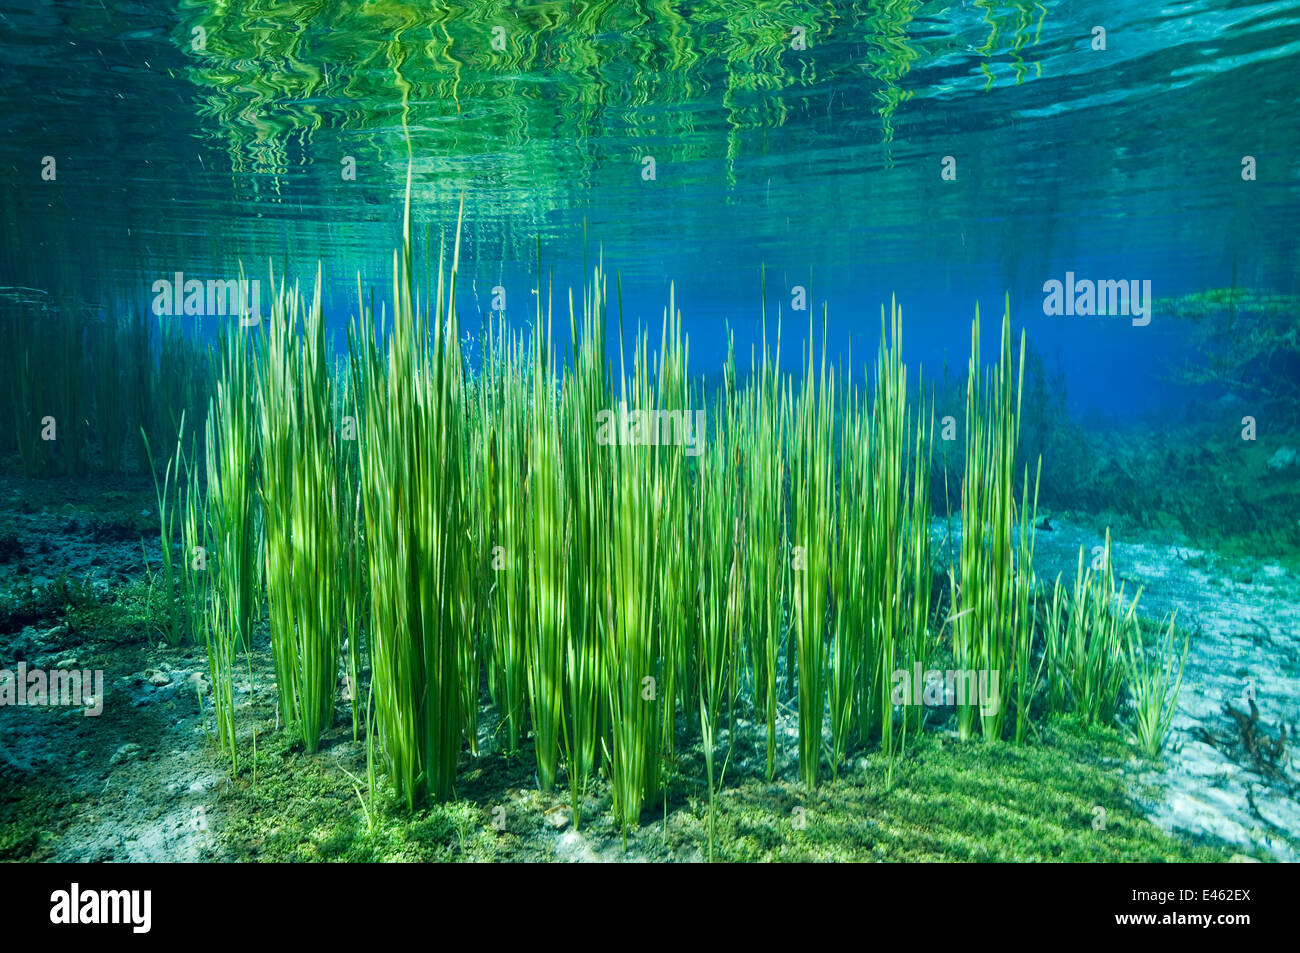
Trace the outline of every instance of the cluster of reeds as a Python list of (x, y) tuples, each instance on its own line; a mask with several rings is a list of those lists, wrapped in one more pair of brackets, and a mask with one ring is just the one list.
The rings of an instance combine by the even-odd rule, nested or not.
[(1110, 535), (1107, 531), (1104, 548), (1097, 556), (1100, 566), (1085, 561), (1084, 548), (1080, 547), (1076, 577), (1072, 589), (1063, 588), (1059, 575), (1054, 585), (1051, 605), (1046, 618), (1046, 639), (1045, 654), (1051, 707), (1055, 710), (1074, 713), (1085, 723), (1105, 725), (1112, 723), (1119, 709), (1125, 674), (1125, 646), (1136, 623), (1135, 614), (1141, 590), (1125, 605), (1123, 586), (1117, 594), (1114, 588)]
[(343, 587), (350, 580), (341, 572), (344, 547), (341, 480), (332, 375), (326, 344), (318, 275), (314, 297), (307, 303), (296, 289), (278, 288), (260, 350), (257, 379), (260, 420), (260, 494), (265, 540), (265, 573), (272, 648), (281, 713), (286, 723), (297, 728), (308, 752), (316, 751), (322, 732), (332, 726), (344, 608)]
[[(259, 617), (263, 566), (282, 719), (312, 751), (334, 722), (338, 680), (345, 680), (356, 735), (364, 721), (372, 764), (407, 805), (452, 795), (462, 753), (479, 753), (482, 688), (499, 710), (501, 748), (514, 753), (530, 742), (541, 789), (565, 786), (579, 824), (593, 778), (604, 777), (616, 822), (627, 831), (667, 788), (684, 742), (702, 751), (710, 819), (744, 719), (759, 723), (770, 777), (776, 770), (782, 709), (797, 711), (799, 776), (808, 787), (866, 745), (892, 756), (925, 722), (922, 699), (897, 695), (897, 673), (928, 669), (941, 635), (931, 623), (930, 487), (934, 414), (901, 360), (902, 311), (883, 308), (874, 371), (859, 386), (808, 347), (801, 376), (784, 374), (765, 344), (741, 383), (730, 346), (722, 386), (711, 391), (688, 375), (688, 346), (672, 293), (654, 351), (644, 331), (625, 343), (620, 310), (617, 365), (606, 355), (609, 289), (600, 263), (569, 310), (569, 349), (554, 348), (551, 290), (538, 287), (531, 332), (512, 331), (503, 316), (485, 324), (483, 358), (475, 371), (463, 353), (456, 306), (457, 244), (440, 249), (435, 287), (426, 295), (415, 279), (408, 209), (404, 245), (394, 256), (392, 298), (377, 310), (358, 289), (360, 308), (350, 330), (346, 374), (329, 367), (318, 293), (309, 300), (281, 283), (264, 330), (226, 335), (207, 425), (205, 488), (190, 468), (175, 481), (185, 552), (209, 552), (205, 572), (182, 561), (181, 603), (205, 620), (220, 740), (234, 756), (233, 661)], [(1178, 680), (1139, 664), (1139, 649), (1114, 638), (1131, 620), (1110, 610), (1111, 575), (1081, 576), (1072, 598), (1058, 586), (1040, 630), (1033, 564), (1037, 480), (1016, 469), (1021, 371), (1012, 360), (1009, 314), (1003, 314), (1000, 359), (989, 373), (980, 366), (977, 313), (968, 388), (961, 559), (953, 571), (952, 651), (957, 666), (996, 675), (994, 696), (957, 705), (961, 734), (1024, 741), (1045, 668), (1050, 706), (1084, 711), (1095, 722), (1113, 719), (1127, 657), (1143, 744), (1166, 733)]]
[(1152, 757), (1156, 756), (1163, 746), (1173, 721), (1185, 668), (1190, 636), (1184, 631), (1181, 649), (1177, 645), (1176, 613), (1172, 613), (1157, 630), (1157, 637), (1150, 653), (1142, 641), (1140, 626), (1135, 626), (1125, 644), (1126, 679), (1131, 697), (1131, 731), (1143, 750)]
[(1027, 467), (1024, 473), (1018, 505), (1016, 490), (1016, 453), (1019, 437), (1025, 346), (1022, 330), (1018, 364), (1012, 362), (1009, 301), (1003, 315), (999, 358), (990, 375), (980, 365), (980, 322), (978, 308), (972, 329), (971, 354), (967, 383), (965, 466), (961, 495), (962, 529), (959, 566), (954, 580), (953, 653), (957, 669), (980, 673), (993, 696), (981, 700), (957, 699), (958, 730), (964, 739), (979, 731), (987, 739), (1002, 738), (1012, 698), (1016, 700), (1015, 740), (1023, 741), (1038, 675), (1032, 661), (1036, 604), (1033, 553), (1038, 490), (1036, 477), (1031, 502)]
[(467, 647), (472, 556), (462, 455), (468, 449), (463, 363), (455, 314), (455, 256), (448, 275), (440, 262), (432, 308), (414, 291), (408, 204), (404, 249), (394, 259), (392, 328), (375, 329), (386, 318), (364, 308), (354, 334), (353, 365), (359, 409), (360, 482), (364, 511), (370, 605), (368, 635), (377, 733), (396, 794), (412, 805), (427, 795), (443, 799), (451, 793), (463, 738)]
[(1176, 614), (1172, 614), (1156, 628), (1157, 638), (1150, 650), (1144, 643), (1143, 628), (1136, 614), (1142, 589), (1126, 600), (1124, 584), (1115, 590), (1109, 529), (1100, 552), (1085, 566), (1084, 549), (1080, 548), (1074, 586), (1066, 588), (1058, 575), (1045, 621), (1044, 664), (1048, 672), (1048, 698), (1051, 709), (1072, 714), (1085, 723), (1109, 726), (1118, 719), (1126, 692), (1131, 710), (1128, 728), (1145, 752), (1154, 757), (1161, 749), (1174, 717), (1190, 638), (1184, 632), (1181, 650), (1176, 645)]
[(178, 520), (182, 511), (181, 471), (184, 465), (183, 444), (185, 429), (185, 417), (183, 412), (179, 423), (176, 451), (166, 460), (160, 480), (147, 433), (142, 429), (141, 435), (153, 478), (159, 519), (160, 567), (156, 577), (160, 578), (163, 601), (162, 633), (169, 644), (177, 645), (187, 636), (187, 616), (189, 601), (180, 597), (178, 583), (183, 575), (176, 572), (174, 547)]
[(256, 400), (251, 335), (242, 328), (223, 334), (217, 361), (219, 372), (206, 421), (205, 493), (202, 537), (209, 541), (205, 572), (211, 573), (204, 588), (206, 600), (199, 624), (207, 647), (218, 737), (234, 768), (238, 765), (234, 711), (234, 672), (238, 650), (251, 648), (254, 620), (260, 616), (259, 547), (255, 506), (255, 489), (260, 455), (256, 435)]
[[(735, 738), (717, 766), (723, 720), (743, 711), (766, 725), (768, 771), (774, 771), (779, 707), (794, 701), (799, 713), (799, 774), (811, 786), (854, 747), (878, 741), (891, 752), (900, 729), (921, 719), (896, 715), (890, 691), (893, 668), (928, 659), (930, 582), (928, 486), (931, 413), (909, 406), (898, 309), (883, 317), (873, 396), (845, 383), (811, 350), (799, 385), (766, 353), (742, 386), (729, 359), (724, 392), (708, 395), (688, 377), (688, 349), (671, 296), (655, 352), (643, 332), (621, 350), (617, 373), (606, 356), (607, 285), (598, 264), (579, 304), (569, 297), (570, 348), (561, 371), (551, 341), (551, 298), (539, 289), (531, 339), (491, 326), (479, 374), (467, 374), (455, 313), (456, 259), (440, 268), (436, 293), (423, 303), (414, 281), (409, 238), (395, 259), (392, 315), (363, 305), (351, 335), (350, 404), (331, 394), (318, 307), (281, 286), (260, 342), (226, 338), (209, 424), (206, 506), (199, 524), (184, 510), (187, 546), (199, 535), (213, 547), (205, 599), (219, 726), (227, 726), (234, 653), (251, 631), (258, 548), (262, 546), (282, 717), (312, 749), (331, 722), (342, 639), (355, 649), (365, 628), (375, 746), (397, 794), (409, 803), (450, 795), (460, 751), (477, 747), (477, 710), (483, 677), (504, 718), (508, 750), (530, 735), (541, 788), (566, 780), (577, 820), (592, 777), (604, 774), (618, 822), (628, 828), (659, 795), (682, 732), (702, 741), (712, 800)], [(335, 428), (349, 409), (359, 435), (355, 465), (341, 465)], [(365, 663), (354, 655), (345, 664), (353, 687)], [(833, 745), (823, 744), (829, 684)]]
[(862, 744), (878, 736), (883, 752), (891, 754), (909, 726), (918, 731), (923, 721), (920, 699), (904, 698), (903, 715), (896, 715), (892, 673), (926, 668), (933, 648), (928, 629), (933, 568), (931, 563), (929, 489), (933, 412), (909, 407), (906, 365), (901, 360), (902, 313), (893, 302), (887, 322), (882, 308), (880, 341), (875, 364), (875, 390), (869, 401), (850, 391), (849, 406), (843, 414), (845, 433), (841, 445), (838, 563), (834, 682), (849, 687), (847, 692), (832, 692), (833, 734), (833, 767), (837, 767), (853, 738), (852, 709), (857, 711), (856, 739)]

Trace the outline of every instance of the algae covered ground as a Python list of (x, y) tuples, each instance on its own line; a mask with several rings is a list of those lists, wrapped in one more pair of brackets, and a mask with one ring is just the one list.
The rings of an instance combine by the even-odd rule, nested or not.
[[(382, 777), (371, 789), (364, 740), (354, 740), (345, 686), (341, 684), (335, 722), (313, 756), (277, 723), (275, 685), (264, 622), (235, 679), (243, 755), (233, 778), (214, 741), (207, 660), (202, 647), (162, 645), (160, 601), (149, 580), (158, 563), (152, 486), (131, 479), (71, 486), (12, 478), (0, 484), (4, 534), (0, 654), (10, 664), (103, 670), (103, 713), (89, 718), (76, 709), (0, 707), (0, 860), (424, 861), (699, 861), (707, 855), (708, 805), (698, 743), (683, 734), (669, 770), (666, 793), (625, 840), (611, 818), (609, 789), (599, 777), (586, 793), (576, 826), (563, 782), (553, 796), (539, 793), (530, 747), (506, 756), (487, 704), (480, 720), (479, 755), (462, 753), (454, 799), (412, 813), (393, 800)], [(1119, 730), (1083, 729), (1059, 717), (1043, 725), (1027, 746), (960, 741), (942, 721), (908, 742), (892, 762), (870, 750), (811, 793), (798, 781), (796, 718), (785, 712), (778, 722), (781, 755), (773, 782), (764, 779), (764, 730), (737, 715), (735, 740), (717, 803), (715, 859), (733, 861), (1213, 861), (1278, 855), (1229, 831), (1180, 832), (1177, 815), (1159, 825), (1169, 764), (1142, 758)]]

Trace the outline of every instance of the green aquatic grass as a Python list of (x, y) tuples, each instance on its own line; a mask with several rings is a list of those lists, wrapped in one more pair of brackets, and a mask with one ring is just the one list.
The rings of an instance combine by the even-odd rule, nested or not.
[(778, 661), (783, 637), (790, 573), (787, 506), (787, 463), (784, 449), (792, 416), (788, 380), (780, 374), (780, 318), (778, 314), (777, 343), (773, 356), (768, 354), (765, 305), (762, 316), (763, 346), (761, 365), (751, 349), (752, 374), (739, 402), (738, 412), (741, 448), (738, 481), (742, 497), (743, 561), (740, 575), (744, 616), (743, 630), (747, 653), (753, 707), (766, 726), (766, 771), (769, 779), (774, 776), (777, 740), (776, 725), (778, 709)]
[(1028, 503), (1026, 474), (1020, 508), (1016, 507), (1015, 466), (1021, 416), (1025, 347), (1022, 329), (1018, 366), (1012, 360), (1009, 300), (1003, 312), (999, 360), (987, 377), (980, 364), (980, 322), (978, 310), (972, 327), (971, 354), (967, 386), (965, 472), (961, 489), (962, 525), (960, 572), (954, 581), (953, 650), (956, 667), (986, 676), (991, 690), (994, 674), (997, 678), (996, 696), (977, 706), (968, 699), (957, 707), (959, 733), (966, 739), (978, 732), (988, 741), (1002, 738), (1016, 681), (1030, 679), (1027, 668), (1033, 633), (1033, 616), (1028, 599), (1033, 586), (1032, 541), (1037, 488), (1032, 508)]
[(83, 306), (53, 302), (10, 305), (0, 319), (6, 387), (12, 412), (13, 441), (25, 476), (85, 475), (89, 463), (87, 423), (98, 391), (110, 389), (100, 381), (99, 374), (120, 374), (116, 361), (98, 348), (105, 336), (96, 333), (96, 323)]
[(229, 635), (240, 648), (250, 648), (254, 621), (259, 615), (259, 552), (255, 492), (259, 463), (257, 431), (256, 383), (253, 376), (251, 335), (242, 328), (224, 333), (218, 358), (220, 375), (211, 397), (206, 424), (206, 495), (208, 532), (215, 551), (209, 553), (214, 593), (219, 592), (233, 630)]
[(242, 326), (223, 335), (216, 363), (219, 375), (208, 408), (205, 449), (206, 467), (204, 535), (210, 542), (206, 572), (210, 572), (203, 630), (207, 648), (219, 742), (237, 771), (238, 761), (234, 715), (234, 669), (237, 650), (251, 648), (252, 628), (258, 612), (258, 541), (254, 507), (254, 483), (257, 472), (256, 408), (250, 339)]
[[(659, 706), (674, 703), (662, 689), (662, 658), (657, 587), (662, 578), (660, 567), (666, 536), (658, 520), (658, 506), (665, 496), (665, 473), (652, 448), (617, 443), (609, 449), (613, 460), (610, 546), (610, 613), (604, 652), (610, 733), (607, 758), (614, 814), (623, 831), (639, 823), (643, 805), (655, 800), (660, 790), (663, 719)], [(621, 357), (619, 401), (632, 408), (654, 408), (646, 337), (639, 334), (633, 348), (633, 372), (627, 375), (625, 357)], [(620, 321), (620, 353), (623, 349)]]
[[(732, 397), (729, 393), (714, 409), (713, 437), (699, 459), (698, 494), (692, 517), (692, 570), (697, 602), (691, 617), (699, 623), (692, 628), (696, 653), (699, 723), (709, 801), (708, 858), (714, 859), (714, 834), (718, 789), (724, 780), (734, 740), (734, 712), (736, 668), (739, 659), (738, 642), (743, 609), (740, 581), (743, 560), (738, 496), (735, 490), (740, 451), (736, 430), (724, 431)], [(720, 769), (717, 765), (717, 733), (724, 714), (732, 714), (733, 731)]]
[(559, 396), (555, 384), (555, 364), (551, 344), (551, 309), (544, 316), (539, 288), (531, 368), (529, 428), (527, 450), (528, 472), (527, 532), (526, 540), (529, 576), (528, 683), (539, 785), (544, 792), (552, 792), (558, 776), (561, 752), (565, 745), (564, 680), (567, 629), (566, 608), (567, 547), (570, 541), (565, 511), (565, 487), (561, 459)]
[(890, 757), (910, 726), (919, 731), (923, 711), (913, 698), (896, 725), (893, 673), (898, 670), (910, 671), (917, 663), (926, 668), (931, 649), (929, 633), (929, 599), (931, 580), (928, 484), (933, 413), (910, 408), (907, 368), (902, 359), (902, 311), (892, 300), (888, 322), (882, 305), (880, 342), (875, 365), (875, 388), (867, 434), (864, 484), (860, 494), (869, 509), (861, 518), (860, 534), (866, 555), (862, 588), (866, 595), (865, 607), (856, 615), (864, 619), (866, 632), (859, 704), (861, 740), (877, 735), (885, 755)]
[[(1129, 792), (1130, 781), (1114, 768), (1132, 757), (1120, 734), (1053, 721), (1042, 727), (1042, 744), (962, 744), (949, 737), (927, 733), (910, 742), (907, 755), (895, 761), (890, 781), (890, 759), (878, 752), (866, 755), (862, 766), (811, 791), (791, 781), (771, 783), (735, 782), (717, 805), (715, 859), (724, 862), (1225, 862), (1240, 848), (1166, 833), (1147, 820)], [(696, 822), (670, 825), (669, 845), (681, 854), (693, 847), (703, 852), (707, 844), (708, 814), (699, 810)]]
[(488, 360), (479, 394), (488, 404), (479, 425), (488, 429), (492, 512), (490, 616), (490, 664), (495, 674), (495, 698), (507, 725), (507, 751), (517, 751), (527, 730), (528, 655), (528, 606), (526, 456), (528, 394), (522, 359), (523, 341), (502, 327), (489, 339)]
[[(736, 777), (716, 803), (715, 860), (727, 862), (1225, 862), (1241, 848), (1164, 833), (1144, 818), (1128, 789), (1131, 782), (1113, 768), (1133, 755), (1118, 732), (1084, 728), (1054, 719), (1043, 726), (1041, 744), (963, 745), (948, 737), (926, 733), (897, 764), (892, 784), (886, 785), (886, 758), (868, 753), (862, 766), (809, 792), (793, 779), (769, 783), (758, 777)], [(257, 785), (244, 774), (225, 793), (218, 845), (228, 859), (279, 862), (324, 861), (548, 861), (556, 859), (557, 836), (546, 820), (555, 804), (535, 792), (519, 792), (530, 783), (531, 767), (508, 759), (479, 759), (466, 768), (457, 799), (411, 811), (383, 796), (363, 809), (351, 778), (331, 761), (303, 756), (291, 734), (259, 744)], [(648, 825), (636, 833), (624, 854), (619, 832), (609, 823), (591, 824), (583, 839), (603, 856), (659, 860), (689, 860), (707, 857), (710, 821), (707, 804), (677, 803), (665, 825)], [(506, 804), (505, 831), (493, 827), (494, 807)], [(15, 827), (23, 822), (19, 803), (11, 814)], [(1099, 807), (1104, 811), (1104, 828), (1098, 829)]]
[[(902, 626), (906, 611), (907, 553), (909, 531), (906, 521), (908, 427), (906, 369), (901, 360), (901, 314), (892, 303), (888, 329), (892, 338), (887, 340), (884, 310), (882, 305), (880, 344), (875, 365), (875, 389), (868, 420), (863, 425), (864, 446), (853, 449), (862, 456), (857, 505), (866, 509), (857, 515), (856, 545), (862, 546), (864, 563), (860, 580), (861, 606), (853, 615), (862, 622), (863, 635), (857, 704), (859, 738), (864, 742), (878, 735), (883, 752), (892, 753), (895, 742), (892, 674), (905, 659), (906, 636)], [(852, 587), (845, 592), (846, 601), (854, 599)]]
[[(1015, 718), (1014, 739), (1018, 744), (1026, 741), (1030, 723), (1031, 707), (1040, 687), (1047, 652), (1040, 653), (1038, 664), (1034, 666), (1035, 624), (1038, 614), (1038, 587), (1033, 571), (1034, 548), (1036, 537), (1036, 515), (1042, 467), (1040, 457), (1035, 478), (1032, 503), (1029, 497), (1028, 468), (1024, 471), (1019, 523), (1016, 534), (1016, 573), (1013, 584), (1012, 611), (1010, 621), (1013, 642), (1011, 650), (1014, 675)], [(1004, 692), (1002, 704), (1013, 695), (1009, 690)]]
[(182, 615), (185, 631), (190, 640), (197, 643), (204, 641), (210, 577), (207, 566), (210, 543), (206, 506), (200, 480), (200, 469), (192, 449), (189, 454), (180, 454), (180, 469), (183, 473), (177, 484), (182, 551), (180, 565), (180, 590), (183, 609)]
[[(832, 738), (831, 765), (834, 773), (852, 746), (877, 739), (888, 757), (905, 739), (907, 730), (920, 731), (924, 712), (917, 699), (895, 697), (893, 672), (900, 670), (910, 673), (913, 664), (927, 665), (933, 647), (928, 622), (931, 582), (929, 479), (933, 410), (910, 408), (906, 368), (901, 359), (902, 313), (894, 302), (887, 319), (882, 306), (880, 342), (875, 363), (875, 391), (869, 399), (850, 386), (841, 412), (833, 618), (829, 681)], [(898, 704), (904, 705), (901, 716), (894, 713)]]
[(835, 601), (832, 635), (828, 649), (827, 686), (831, 734), (830, 767), (834, 777), (858, 735), (858, 713), (864, 689), (864, 645), (868, 630), (866, 587), (867, 583), (869, 507), (865, 497), (869, 483), (870, 443), (870, 416), (863, 410), (861, 393), (850, 385), (846, 387), (840, 425), (835, 549), (831, 583)]
[[(122, 334), (118, 321), (104, 320), (90, 328), (89, 341), (92, 354), (90, 364), (98, 370), (94, 377), (94, 424), (103, 467), (110, 472), (121, 472), (124, 468), (124, 451), (129, 422), (122, 378), (117, 368), (128, 365), (129, 355), (122, 343)], [(141, 429), (146, 442), (146, 454), (150, 456), (146, 433)]]
[(176, 450), (168, 459), (160, 483), (147, 434), (142, 430), (141, 435), (150, 464), (159, 519), (160, 569), (166, 613), (166, 623), (162, 630), (166, 641), (173, 646), (180, 644), (188, 633), (187, 603), (178, 604), (177, 575), (174, 565), (175, 554), (174, 550), (176, 525), (180, 503), (179, 485), (184, 433), (184, 413), (179, 423)]
[(1087, 724), (1111, 725), (1118, 711), (1125, 678), (1126, 644), (1136, 623), (1135, 617), (1140, 591), (1125, 606), (1124, 589), (1115, 590), (1111, 552), (1110, 533), (1107, 529), (1103, 551), (1096, 557), (1102, 564), (1097, 569), (1091, 560), (1085, 565), (1084, 548), (1080, 547), (1076, 576), (1072, 589), (1063, 588), (1059, 575), (1054, 585), (1052, 603), (1046, 622), (1046, 650), (1050, 684), (1049, 697), (1055, 710), (1072, 712)]
[[(689, 479), (684, 426), (699, 401), (693, 393), (688, 375), (689, 343), (682, 332), (682, 315), (676, 304), (675, 283), (669, 283), (669, 302), (663, 314), (652, 404), (646, 405), (667, 415), (677, 415), (684, 429), (678, 430), (673, 416), (666, 416), (654, 446), (642, 451), (652, 453), (659, 476), (658, 517), (662, 525), (686, 528), (689, 524)], [(684, 583), (688, 575), (687, 532), (673, 532), (661, 539), (656, 585), (662, 660), (659, 686), (662, 723), (660, 754), (669, 763), (675, 758), (677, 718), (679, 707), (684, 716), (690, 716), (696, 703), (694, 625), (687, 627), (687, 615), (694, 611), (695, 596)], [(706, 434), (697, 434), (697, 441), (705, 440)]]
[[(237, 418), (251, 384), (246, 343), (226, 337), (209, 423), (207, 507), (191, 515), (199, 481), (189, 472), (182, 533), (188, 553), (208, 541), (216, 570), (199, 596), (212, 660), (220, 734), (234, 742), (228, 711), (241, 586), (237, 540), (256, 540), (264, 524), (273, 652), (284, 718), (313, 751), (330, 725), (340, 664), (345, 668), (355, 738), (366, 728), (370, 800), (356, 790), (369, 817), (380, 774), (407, 808), (453, 797), (463, 751), (477, 764), (490, 750), (527, 751), (547, 798), (564, 784), (574, 824), (591, 830), (590, 797), (607, 790), (613, 828), (629, 837), (660, 796), (667, 817), (677, 786), (699, 782), (716, 824), (739, 723), (752, 713), (767, 744), (760, 771), (775, 780), (779, 716), (797, 717), (799, 781), (810, 792), (822, 781), (823, 758), (838, 779), (859, 749), (882, 765), (886, 789), (925, 733), (927, 711), (916, 699), (897, 697), (896, 672), (928, 667), (940, 639), (931, 618), (930, 484), (935, 406), (902, 361), (902, 310), (883, 307), (874, 370), (859, 386), (832, 366), (823, 350), (809, 346), (798, 374), (780, 371), (780, 314), (774, 352), (751, 353), (752, 373), (738, 388), (730, 342), (722, 387), (710, 393), (689, 375), (689, 345), (671, 288), (656, 349), (641, 328), (625, 343), (620, 301), (618, 370), (606, 358), (607, 285), (601, 262), (577, 299), (569, 293), (569, 350), (553, 347), (551, 290), (539, 287), (531, 330), (515, 333), (501, 314), (485, 322), (480, 366), (472, 372), (463, 353), (454, 303), (459, 244), (441, 248), (433, 293), (415, 279), (408, 205), (403, 244), (394, 257), (391, 304), (360, 303), (350, 332), (347, 382), (335, 386), (325, 359), (318, 304), (280, 287), (257, 363), (260, 457)], [(954, 570), (953, 655), (958, 667), (997, 674), (992, 708), (958, 707), (959, 734), (1031, 743), (1035, 702), (1045, 677), (1049, 710), (1095, 702), (1119, 696), (1085, 671), (1103, 656), (1109, 678), (1124, 662), (1099, 598), (1111, 578), (1078, 585), (1081, 611), (1067, 613), (1059, 587), (1041, 628), (1033, 568), (1038, 479), (1016, 469), (1023, 367), (1013, 362), (1009, 313), (1003, 313), (998, 363), (982, 368), (978, 311), (972, 329), (961, 558)], [(263, 522), (241, 510), (238, 473), (261, 481)], [(685, 446), (691, 430), (650, 430), (699, 412), (709, 422), (697, 445)], [(501, 725), (480, 731), (480, 694), (484, 680)], [(628, 433), (608, 419), (649, 411)], [(1085, 632), (1079, 649), (1067, 637), (1070, 624)], [(335, 434), (351, 417), (357, 441)]]
[(799, 745), (800, 776), (810, 789), (818, 783), (821, 760), (827, 650), (827, 620), (834, 523), (833, 447), (831, 424), (835, 414), (836, 402), (833, 378), (827, 379), (825, 356), (825, 314), (820, 377), (815, 371), (813, 350), (810, 344), (802, 389), (795, 413), (795, 440), (791, 465), (792, 529), (792, 596), (798, 679)]
[(457, 462), (466, 449), (463, 366), (454, 304), (460, 228), (448, 268), (441, 251), (432, 305), (421, 301), (414, 282), (408, 202), (402, 251), (394, 253), (392, 323), (382, 347), (375, 329), (380, 317), (363, 305), (353, 328), (352, 366), (361, 407), (360, 438), (361, 481), (367, 540), (367, 577), (370, 589), (370, 653), (378, 745), (397, 796), (411, 807), (426, 797), (445, 799), (451, 795), (463, 736), (463, 641), (471, 637), (465, 626), (463, 589), (471, 558), (462, 468)]
[(93, 472), (116, 474), (134, 469), (143, 474), (150, 467), (149, 450), (141, 435), (154, 447), (168, 446), (177, 436), (181, 414), (201, 422), (209, 381), (204, 348), (197, 335), (172, 320), (162, 321), (129, 304), (89, 307), (76, 296), (54, 292), (39, 295), (33, 291), (30, 300), (0, 300), (0, 460), (15, 455), (18, 468), (25, 476), (85, 476)]
[(1184, 631), (1181, 650), (1177, 644), (1176, 613), (1172, 613), (1156, 630), (1157, 637), (1150, 651), (1143, 643), (1141, 625), (1130, 626), (1125, 643), (1125, 673), (1132, 706), (1130, 731), (1148, 756), (1155, 758), (1163, 747), (1177, 709), (1177, 702), (1185, 670), (1190, 634)]
[(295, 287), (278, 286), (258, 353), (256, 379), (260, 443), (259, 494), (265, 534), (265, 573), (272, 648), (281, 715), (285, 723), (299, 730), (308, 753), (317, 750), (322, 732), (332, 726), (343, 619), (343, 586), (350, 578), (342, 573), (340, 479), (331, 372), (326, 351), (319, 272), (313, 297), (306, 301)]
[(563, 454), (564, 494), (569, 513), (565, 596), (568, 632), (565, 667), (567, 717), (565, 761), (575, 828), (581, 824), (584, 797), (600, 762), (605, 725), (604, 632), (609, 613), (608, 599), (610, 502), (612, 494), (612, 462), (608, 450), (597, 441), (598, 414), (606, 408), (608, 391), (606, 349), (607, 283), (603, 268), (598, 264), (583, 292), (580, 318), (570, 293), (570, 338), (573, 345), (562, 386), (560, 416), (565, 442)]
[(345, 698), (349, 702), (353, 740), (359, 739), (362, 721), (368, 716), (361, 698), (361, 678), (363, 666), (363, 630), (368, 627), (369, 589), (366, 577), (366, 537), (356, 429), (359, 415), (351, 374), (344, 362), (336, 376), (336, 419), (340, 422), (341, 432), (338, 446), (340, 539), (339, 552), (340, 594), (346, 670)]

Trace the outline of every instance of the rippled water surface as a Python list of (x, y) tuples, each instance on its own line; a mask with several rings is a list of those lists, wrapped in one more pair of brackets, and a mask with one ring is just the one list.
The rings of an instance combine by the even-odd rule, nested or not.
[[(600, 252), (622, 278), (627, 318), (657, 323), (673, 279), (698, 368), (721, 364), (728, 320), (744, 353), (759, 332), (760, 268), (767, 269), (767, 305), (801, 328), (809, 316), (789, 313), (794, 285), (809, 287), (813, 314), (826, 302), (832, 349), (874, 337), (880, 303), (896, 293), (906, 312), (911, 358), (963, 365), (974, 302), (999, 308), (1005, 292), (1036, 345), (1064, 362), (1074, 401), (1111, 410), (1172, 400), (1162, 374), (1180, 348), (1175, 326), (1044, 317), (1042, 283), (1070, 271), (1098, 279), (1150, 279), (1157, 299), (1229, 284), (1297, 291), (1300, 145), (1296, 86), (1300, 7), (1286, 3), (787, 2), (421, 3), (184, 2), (174, 5), (99, 1), (0, 4), (0, 107), (4, 245), (0, 286), (43, 290), (100, 305), (145, 301), (153, 279), (179, 271), (204, 278), (274, 265), (307, 276), (322, 259), (337, 320), (347, 319), (357, 274), (382, 282), (398, 235), (407, 164), (411, 163), (415, 221), (435, 231), (452, 225), (464, 200), (464, 307), (487, 311), (492, 286), (508, 289), (510, 314), (528, 318), (538, 253), (562, 289)], [(1243, 156), (1254, 157), (1256, 179), (1243, 181)], [(42, 179), (45, 156), (56, 161), (56, 181)]]

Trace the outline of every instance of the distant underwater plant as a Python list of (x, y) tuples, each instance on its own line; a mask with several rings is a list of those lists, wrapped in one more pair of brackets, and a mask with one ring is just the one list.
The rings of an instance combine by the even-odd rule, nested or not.
[(86, 475), (93, 472), (122, 473), (134, 468), (144, 472), (152, 466), (149, 445), (161, 447), (175, 439), (182, 413), (199, 420), (207, 397), (207, 359), (200, 341), (176, 323), (151, 324), (144, 314), (124, 308), (120, 315), (65, 302), (53, 295), (47, 300), (13, 302), (0, 295), (0, 403), (0, 459), (15, 453), (19, 469), (27, 476)]
[(1187, 383), (1222, 386), (1253, 400), (1262, 400), (1292, 423), (1300, 420), (1300, 295), (1275, 293), (1234, 287), (1214, 289), (1155, 302), (1155, 313), (1184, 320), (1198, 359), (1177, 370), (1178, 376)]

